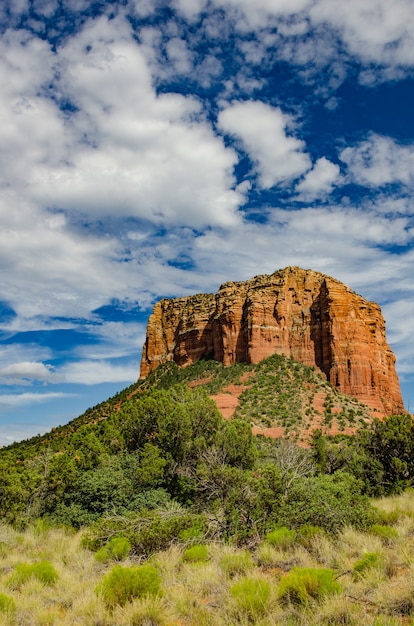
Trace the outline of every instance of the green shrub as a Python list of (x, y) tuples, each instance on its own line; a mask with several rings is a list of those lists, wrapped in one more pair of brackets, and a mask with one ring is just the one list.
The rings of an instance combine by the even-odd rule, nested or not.
[(366, 570), (383, 565), (384, 560), (383, 556), (378, 553), (374, 552), (367, 552), (355, 563), (353, 569), (355, 574), (361, 576)]
[(243, 574), (253, 566), (252, 556), (251, 556), (250, 552), (244, 551), (236, 552), (223, 555), (220, 561), (220, 566), (223, 571), (229, 576), (233, 576), (237, 574)]
[(260, 617), (266, 610), (269, 603), (271, 592), (270, 584), (265, 579), (249, 577), (251, 578), (245, 578), (234, 584), (230, 589), (231, 595), (235, 601), (238, 610), (248, 615), (251, 620)]
[(274, 547), (287, 548), (294, 542), (296, 536), (296, 532), (286, 527), (282, 527), (274, 530), (266, 534), (266, 541)]
[(12, 597), (5, 595), (7, 594), (0, 593), (0, 612), (5, 613), (14, 613), (16, 609), (16, 606), (14, 601)]
[(378, 524), (374, 524), (369, 528), (369, 532), (374, 535), (382, 539), (386, 543), (390, 543), (394, 541), (394, 540), (398, 538), (398, 532), (393, 528), (389, 526)]
[(85, 547), (96, 550), (103, 546), (108, 539), (114, 535), (127, 538), (131, 545), (134, 552), (148, 556), (165, 549), (179, 538), (184, 531), (197, 526), (202, 534), (207, 531), (207, 520), (206, 515), (191, 513), (179, 506), (169, 509), (145, 510), (138, 513), (130, 513), (120, 517), (102, 517), (88, 529), (82, 542)]
[(46, 561), (43, 561), (31, 564), (23, 563), (17, 566), (7, 582), (8, 586), (13, 589), (18, 589), (31, 578), (35, 578), (45, 585), (52, 585), (58, 580), (58, 575), (52, 564)]
[(188, 562), (206, 562), (209, 558), (208, 549), (206, 545), (202, 544), (198, 545), (195, 545), (186, 549), (183, 554), (183, 561)]
[(318, 526), (314, 526), (310, 524), (304, 524), (298, 529), (296, 537), (296, 541), (306, 548), (310, 548), (312, 544), (313, 538), (324, 535), (325, 533), (324, 529)]
[(376, 514), (368, 497), (362, 493), (363, 483), (345, 472), (338, 471), (334, 474), (330, 475), (325, 474), (297, 479), (292, 485), (277, 515), (281, 524), (293, 528), (306, 524), (322, 527), (327, 532), (338, 532), (342, 528), (349, 525), (356, 528), (365, 529), (378, 520)]
[(113, 537), (110, 541), (97, 552), (95, 556), (96, 560), (100, 562), (115, 561), (121, 561), (125, 559), (128, 555), (131, 549), (131, 545), (129, 541), (124, 537)]
[(319, 599), (324, 596), (341, 592), (342, 588), (334, 579), (334, 574), (333, 570), (325, 568), (301, 568), (295, 567), (280, 581), (278, 596), (282, 603), (287, 604), (304, 605), (313, 599)]
[(190, 527), (183, 530), (179, 533), (179, 537), (180, 541), (186, 542), (191, 540), (200, 539), (205, 533), (205, 523), (196, 523)]
[(120, 565), (114, 566), (110, 572), (104, 576), (101, 582), (95, 590), (97, 594), (101, 596), (107, 607), (112, 608), (118, 605), (123, 606), (128, 602), (136, 598), (158, 595), (160, 592), (160, 578), (158, 570), (153, 566), (147, 564), (133, 567), (124, 567)]

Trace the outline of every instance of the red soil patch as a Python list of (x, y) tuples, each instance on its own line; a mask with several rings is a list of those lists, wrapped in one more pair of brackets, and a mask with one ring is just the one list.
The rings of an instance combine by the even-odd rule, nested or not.
[[(224, 419), (228, 419), (232, 417), (239, 403), (239, 397), (244, 390), (248, 388), (248, 385), (241, 385), (229, 384), (218, 394), (209, 396), (215, 401)], [(240, 378), (240, 382), (245, 383), (249, 380), (251, 373), (246, 371)]]
[(239, 401), (239, 397), (243, 391), (247, 386), (231, 384), (225, 387), (221, 393), (214, 395), (210, 396), (216, 403), (218, 408), (222, 415), (224, 419), (228, 419), (232, 417), (238, 405)]
[(193, 389), (199, 386), (209, 383), (212, 379), (211, 377), (207, 377), (201, 379), (190, 381), (188, 384), (188, 388), (189, 386), (192, 390)]
[(253, 426), (252, 430), (254, 435), (262, 435), (273, 439), (275, 438), (279, 438), (283, 437), (285, 433), (285, 429), (282, 427), (265, 428), (261, 428), (254, 426)]

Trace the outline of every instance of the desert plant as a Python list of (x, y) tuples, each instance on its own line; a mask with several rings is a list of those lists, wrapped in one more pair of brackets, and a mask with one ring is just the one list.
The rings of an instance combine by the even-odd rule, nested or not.
[(209, 559), (209, 555), (207, 546), (203, 544), (198, 544), (200, 545), (195, 545), (188, 548), (184, 550), (183, 557), (183, 561), (188, 562), (205, 562)]
[(383, 540), (386, 543), (391, 543), (398, 538), (398, 533), (396, 529), (392, 527), (384, 525), (378, 524), (374, 524), (369, 528), (369, 532)]
[(172, 623), (171, 622), (161, 599), (157, 597), (149, 597), (149, 596), (133, 603), (128, 612), (124, 610), (124, 614), (129, 617), (129, 621), (126, 622), (131, 626), (166, 626)]
[(229, 576), (233, 576), (237, 574), (244, 574), (247, 570), (251, 569), (253, 565), (253, 561), (250, 552), (246, 551), (241, 551), (237, 552), (231, 552), (223, 555), (220, 560), (220, 566), (223, 571)]
[(46, 585), (52, 585), (58, 580), (58, 575), (52, 564), (47, 561), (42, 561), (33, 564), (23, 563), (17, 566), (7, 581), (7, 585), (12, 589), (18, 589), (30, 579), (34, 578)]
[(185, 531), (191, 528), (197, 527), (202, 535), (207, 529), (207, 517), (203, 514), (192, 513), (176, 504), (154, 510), (144, 510), (138, 513), (130, 513), (124, 516), (104, 516), (89, 528), (83, 538), (83, 545), (89, 549), (96, 550), (101, 547), (114, 535), (126, 537), (130, 543), (134, 552), (148, 556), (171, 545)]
[(377, 552), (367, 552), (355, 563), (353, 569), (354, 573), (357, 577), (362, 575), (369, 569), (381, 566), (384, 564), (384, 557)]
[(284, 577), (280, 581), (278, 596), (280, 601), (285, 604), (306, 605), (309, 601), (313, 599), (317, 600), (324, 596), (339, 593), (342, 589), (340, 585), (334, 579), (334, 574), (333, 570), (326, 568), (301, 568), (295, 567)]
[(146, 564), (132, 567), (124, 567), (120, 565), (114, 566), (110, 572), (104, 576), (100, 583), (96, 588), (97, 595), (101, 596), (104, 602), (110, 609), (118, 605), (123, 606), (128, 602), (136, 598), (158, 595), (160, 592), (160, 578), (158, 570), (153, 566)]
[(296, 536), (296, 532), (286, 527), (280, 527), (266, 534), (266, 542), (276, 547), (284, 548), (288, 548), (294, 541)]
[(245, 614), (253, 621), (263, 615), (268, 606), (271, 594), (271, 588), (269, 582), (263, 578), (253, 577), (246, 577), (236, 583), (230, 588), (230, 592), (236, 604), (237, 608), (241, 613)]
[(128, 555), (131, 549), (131, 545), (127, 538), (123, 537), (113, 537), (110, 541), (97, 552), (95, 556), (96, 560), (100, 562), (115, 561), (121, 561), (125, 559)]
[(9, 614), (14, 613), (16, 609), (16, 605), (12, 597), (2, 593), (0, 593), (0, 612)]
[(305, 524), (300, 526), (297, 532), (296, 537), (296, 541), (308, 549), (312, 546), (312, 541), (317, 537), (325, 535), (324, 529), (318, 526), (314, 526), (310, 524)]

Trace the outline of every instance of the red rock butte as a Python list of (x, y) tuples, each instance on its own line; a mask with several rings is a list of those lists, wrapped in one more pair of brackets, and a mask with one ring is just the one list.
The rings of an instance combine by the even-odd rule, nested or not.
[(366, 300), (339, 281), (321, 273), (296, 267), (289, 267), (269, 275), (260, 275), (244, 282), (228, 282), (222, 285), (216, 294), (200, 294), (182, 298), (164, 299), (156, 303), (148, 322), (146, 340), (143, 348), (140, 377), (144, 379), (152, 369), (165, 362), (174, 361), (180, 366), (186, 366), (204, 358), (212, 358), (226, 365), (242, 362), (256, 363), (275, 353), (284, 355), (304, 364), (318, 368), (332, 385), (342, 392), (353, 396), (384, 415), (404, 410), (398, 377), (395, 368), (395, 356), (386, 341), (385, 323), (379, 305)]

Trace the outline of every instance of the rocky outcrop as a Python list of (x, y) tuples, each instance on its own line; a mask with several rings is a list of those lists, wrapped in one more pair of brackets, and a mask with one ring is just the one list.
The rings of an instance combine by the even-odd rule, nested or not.
[(341, 282), (320, 273), (295, 267), (289, 267), (269, 275), (257, 276), (245, 282), (228, 282), (221, 286), (217, 294), (205, 294), (168, 300), (164, 299), (156, 304), (148, 323), (146, 341), (143, 350), (140, 377), (144, 377), (161, 363), (172, 360), (182, 367), (203, 358), (213, 358), (228, 365), (241, 361), (255, 363), (275, 353), (283, 354), (307, 365), (319, 368), (334, 386), (383, 413), (404, 410), (399, 383), (395, 368), (395, 358), (386, 341), (385, 323), (379, 306), (362, 298)]

